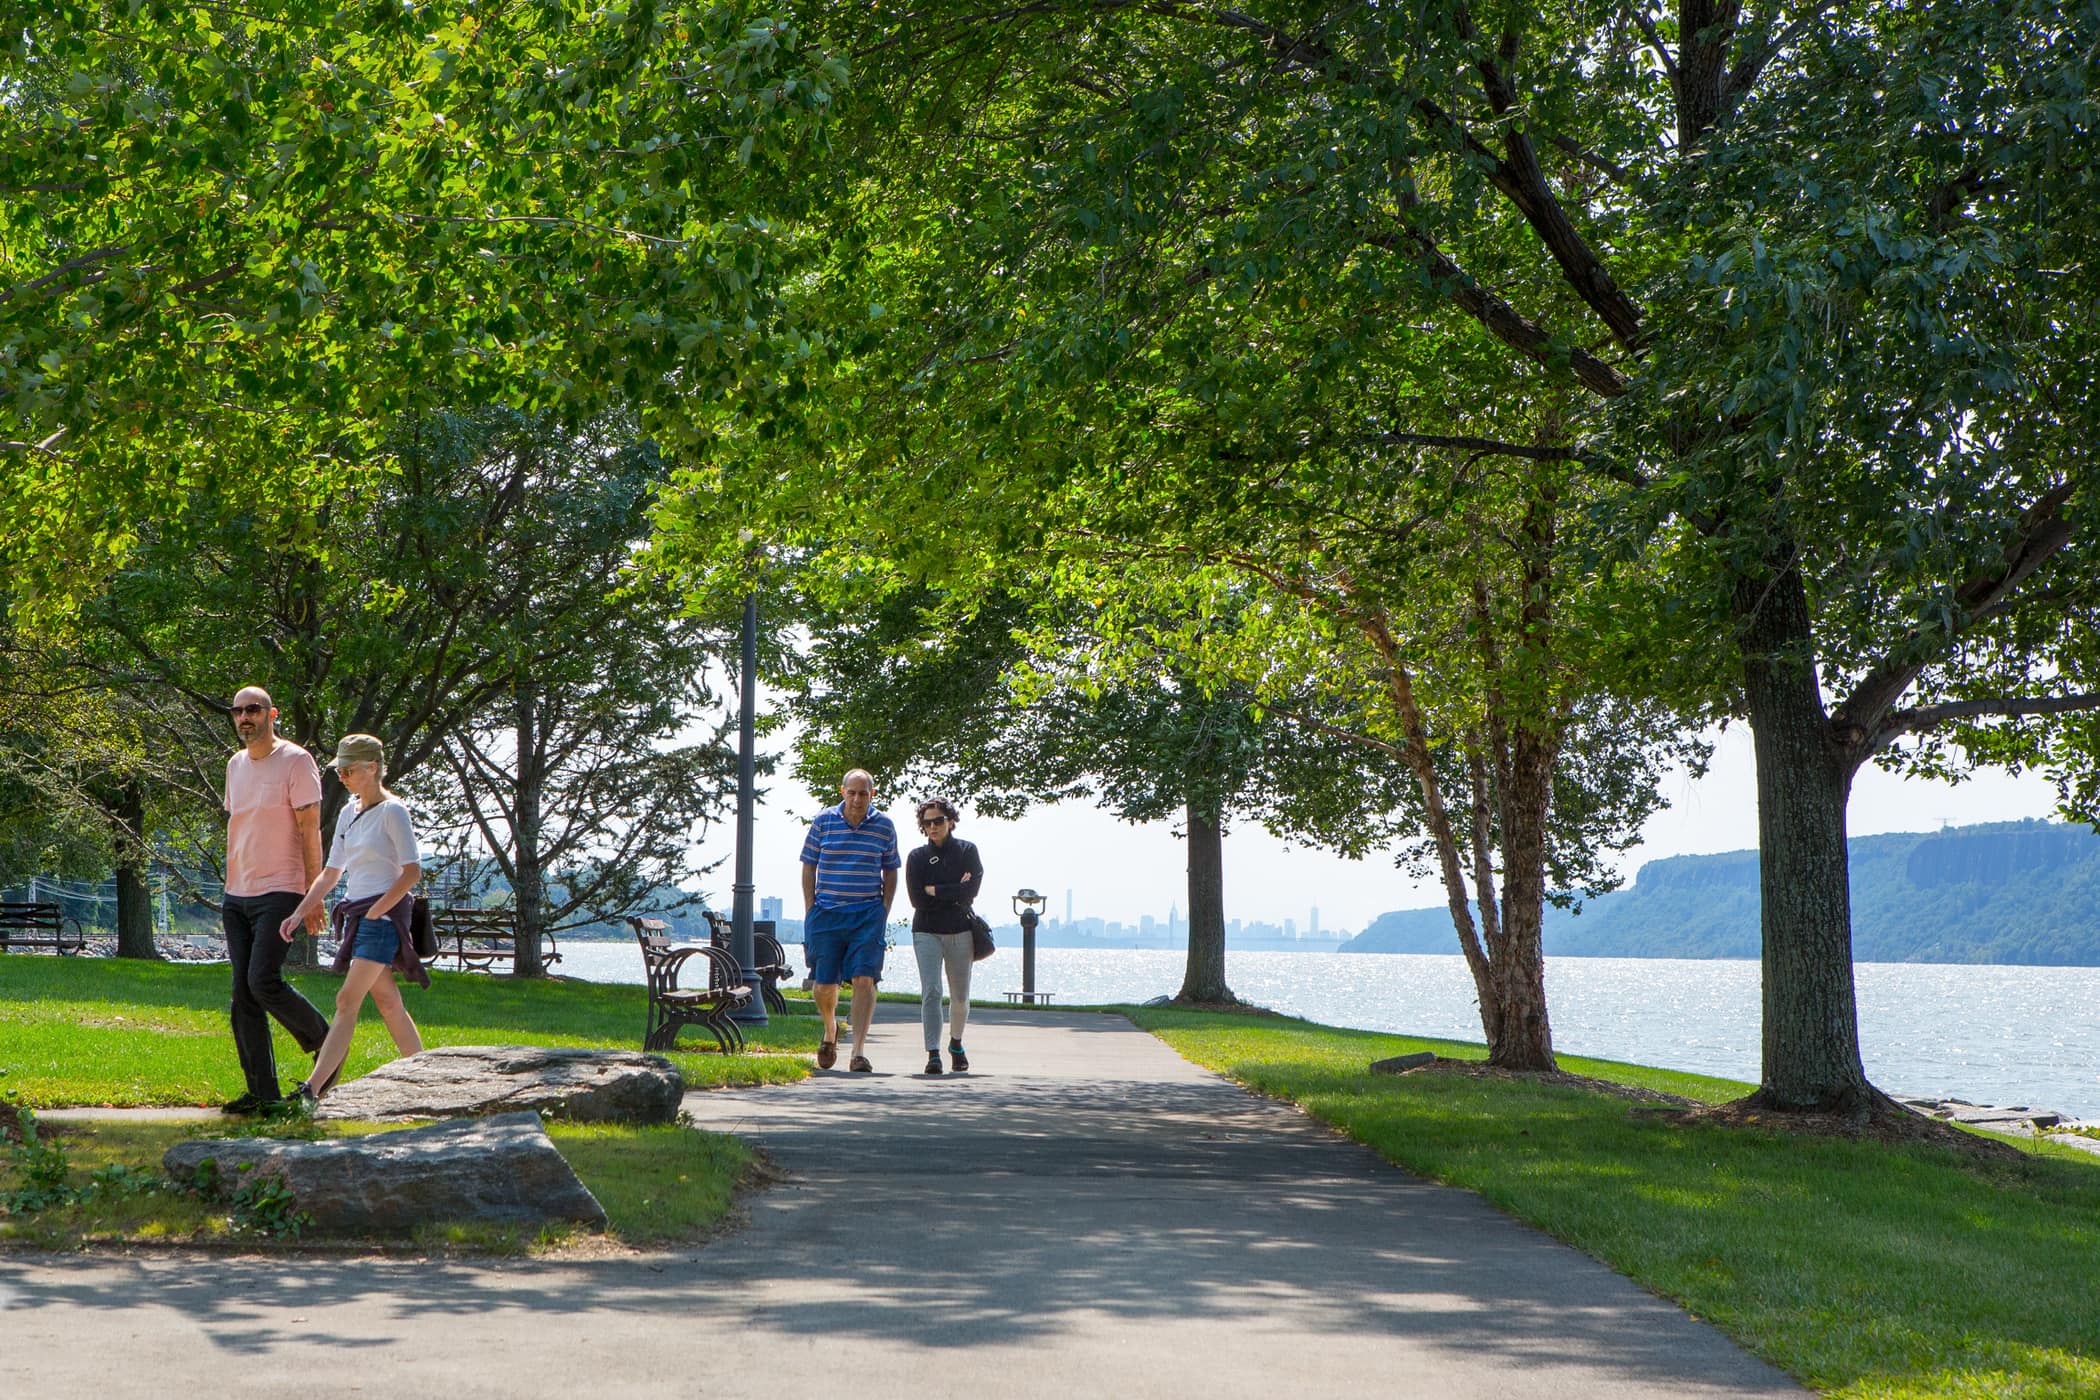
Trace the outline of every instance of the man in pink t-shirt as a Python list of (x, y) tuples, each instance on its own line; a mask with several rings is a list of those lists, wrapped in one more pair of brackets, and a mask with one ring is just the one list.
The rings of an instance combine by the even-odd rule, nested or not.
[[(232, 970), (231, 1026), (246, 1085), (245, 1092), (224, 1107), (237, 1114), (264, 1112), (281, 1100), (269, 1020), (273, 1015), (310, 1055), (318, 1052), (328, 1033), (328, 1022), (281, 974), (289, 943), (276, 935), (280, 924), (300, 903), (310, 883), (323, 867), (319, 826), (320, 778), (316, 762), (304, 748), (275, 734), (276, 709), (266, 691), (252, 685), (237, 692), (229, 709), (242, 747), (228, 761), (224, 806), (229, 818), (222, 921)], [(318, 932), (322, 920), (317, 912), (309, 921), (308, 933)]]

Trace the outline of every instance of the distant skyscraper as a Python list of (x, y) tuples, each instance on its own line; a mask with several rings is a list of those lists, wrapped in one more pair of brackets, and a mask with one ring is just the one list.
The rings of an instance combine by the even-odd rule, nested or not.
[(1171, 934), (1177, 930), (1179, 925), (1178, 903), (1170, 902), (1170, 910), (1167, 923), (1168, 932)]
[(1073, 902), (1073, 891), (1069, 886), (1066, 893), (1066, 904), (1065, 925), (1069, 927), (1074, 923)]
[(1284, 922), (1283, 930), (1286, 938), (1296, 940), (1297, 932), (1295, 920), (1287, 918)]
[(783, 916), (784, 905), (782, 897), (761, 897), (759, 918), (779, 922)]
[(1317, 937), (1320, 930), (1318, 906), (1311, 906), (1308, 931), (1308, 937)]

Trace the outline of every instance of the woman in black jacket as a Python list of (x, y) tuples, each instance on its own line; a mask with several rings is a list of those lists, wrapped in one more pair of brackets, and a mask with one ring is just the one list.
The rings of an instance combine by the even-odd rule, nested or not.
[(983, 887), (983, 869), (975, 846), (953, 835), (958, 818), (957, 808), (944, 797), (929, 797), (920, 802), (915, 816), (928, 841), (910, 853), (905, 866), (906, 891), (913, 907), (913, 942), (922, 988), (922, 1023), (928, 1058), (925, 1073), (935, 1076), (944, 1072), (938, 1049), (942, 970), (946, 971), (950, 1004), (948, 1049), (955, 1072), (969, 1069), (961, 1038), (968, 1016), (973, 942), (967, 921), (973, 900)]

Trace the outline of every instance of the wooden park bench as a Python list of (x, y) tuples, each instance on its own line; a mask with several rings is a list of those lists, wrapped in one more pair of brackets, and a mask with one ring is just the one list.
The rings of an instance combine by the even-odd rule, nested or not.
[(1003, 993), (1010, 1004), (1049, 1005), (1055, 994), (1047, 991), (1030, 992), (1015, 990), (1010, 990)]
[[(515, 972), (517, 952), (517, 922), (514, 908), (433, 907), (432, 921), (437, 947), (436, 959), (450, 960), (461, 970)], [(543, 934), (542, 963), (551, 964), (562, 961), (552, 933)]]
[(784, 1013), (788, 1010), (786, 998), (780, 990), (780, 983), (794, 979), (794, 970), (788, 961), (786, 950), (776, 936), (774, 921), (765, 920), (754, 923), (754, 933), (757, 967), (762, 983), (765, 1003), (773, 1012)]
[(0, 901), (0, 951), (49, 948), (61, 955), (85, 951), (85, 934), (76, 923), (68, 934), (60, 905), (54, 902), (32, 902)]
[[(743, 1034), (732, 1016), (749, 1003), (751, 994), (732, 955), (726, 949), (708, 945), (673, 945), (663, 919), (630, 917), (643, 954), (648, 996), (643, 1050), (662, 1053), (673, 1050), (680, 1027), (690, 1024), (700, 1026), (710, 1034), (724, 1053), (743, 1049)], [(684, 964), (696, 957), (703, 958), (709, 972), (705, 988), (679, 986)]]
[[(782, 981), (792, 979), (794, 970), (788, 961), (784, 946), (776, 939), (774, 920), (754, 920), (753, 925), (755, 970), (760, 980), (764, 1003), (772, 1012), (785, 1013), (789, 1008), (779, 985)], [(731, 917), (712, 910), (702, 910), (709, 927), (711, 945), (726, 951), (730, 949), (733, 926)]]

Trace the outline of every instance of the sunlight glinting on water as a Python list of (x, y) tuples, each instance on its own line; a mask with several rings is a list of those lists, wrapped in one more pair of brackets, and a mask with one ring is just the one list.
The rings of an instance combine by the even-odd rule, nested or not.
[[(1864, 1056), (1870, 1078), (1893, 1092), (2044, 1109), (2100, 1120), (2100, 969), (1918, 964), (1862, 964), (1855, 970)], [(1564, 958), (1548, 960), (1548, 997), (1557, 1051), (1755, 1081), (1759, 1057), (1759, 965), (1750, 961)], [(1455, 956), (1234, 952), (1227, 958), (1227, 982), (1243, 1000), (1322, 1023), (1478, 1042), (1481, 1036), (1470, 975)], [(1138, 1002), (1179, 989), (1185, 957), (1179, 950), (1102, 950), (1039, 948), (1036, 984), (1063, 1004)], [(557, 971), (591, 980), (641, 982), (640, 956), (632, 944), (571, 942)], [(1020, 952), (1005, 946), (974, 972), (972, 998), (989, 1002), (1022, 985)], [(917, 968), (907, 946), (889, 951), (883, 984), (886, 991), (917, 992)], [(790, 963), (803, 969), (800, 946), (788, 945)]]

